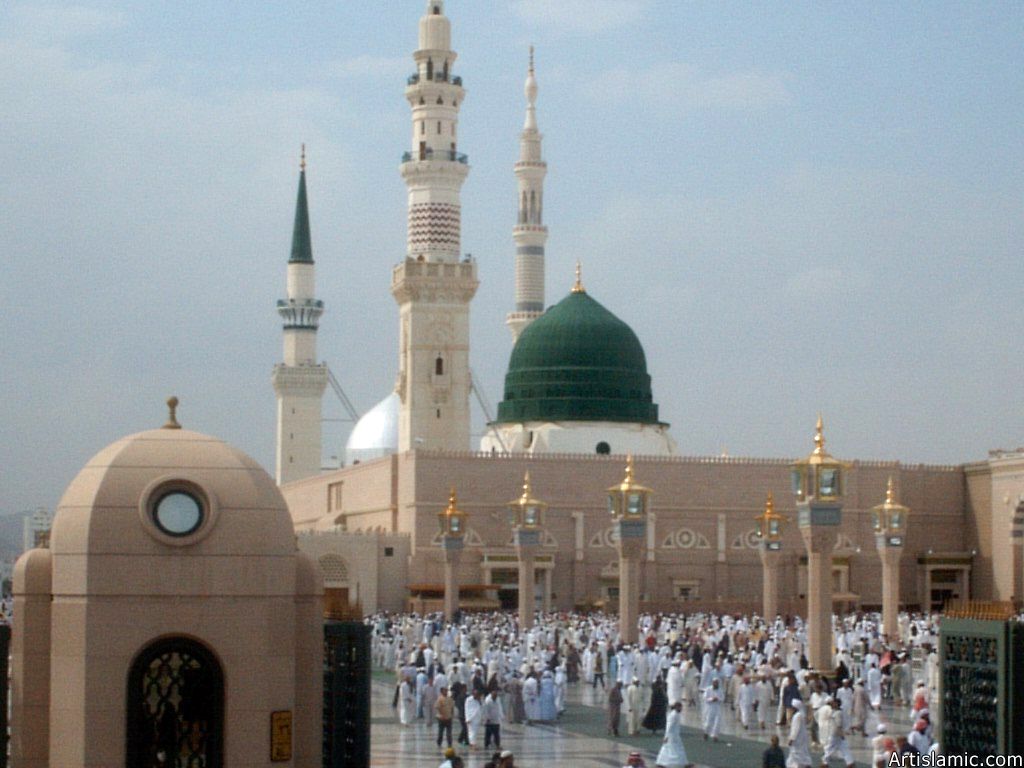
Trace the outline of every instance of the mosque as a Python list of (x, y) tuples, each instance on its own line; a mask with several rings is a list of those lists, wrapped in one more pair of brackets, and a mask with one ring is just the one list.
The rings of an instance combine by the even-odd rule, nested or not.
[[(334, 608), (356, 611), (437, 609), (442, 590), (443, 553), (437, 519), (454, 487), (466, 518), (465, 545), (458, 572), (463, 607), (516, 606), (519, 569), (507, 509), (529, 470), (534, 494), (549, 505), (541, 549), (535, 560), (536, 606), (557, 609), (598, 606), (617, 597), (619, 580), (615, 533), (605, 502), (605, 489), (620, 481), (627, 454), (635, 457), (637, 478), (654, 490), (641, 578), (641, 607), (662, 610), (756, 610), (760, 603), (762, 573), (756, 522), (769, 493), (792, 523), (783, 527), (782, 611), (805, 610), (807, 554), (796, 526), (789, 460), (682, 456), (658, 408), (641, 341), (631, 328), (585, 289), (579, 270), (571, 292), (546, 309), (544, 194), (546, 170), (536, 108), (538, 89), (532, 54), (525, 85), (526, 116), (514, 171), (517, 181), (514, 304), (505, 321), (515, 339), (500, 404), (479, 445), (470, 446), (470, 305), (479, 283), (478, 264), (460, 251), (460, 189), (471, 168), (458, 145), (458, 115), (465, 93), (442, 0), (431, 1), (419, 23), (419, 43), (404, 93), (411, 109), (411, 141), (400, 168), (409, 193), (406, 257), (391, 270), (391, 292), (398, 306), (399, 356), (395, 389), (359, 420), (350, 434), (342, 468), (321, 473), (321, 401), (329, 376), (316, 351), (316, 333), (324, 305), (316, 296), (304, 161), (300, 175), (292, 248), (287, 267), (287, 296), (276, 305), (283, 322), (284, 358), (271, 377), (278, 404), (276, 478), (289, 507), (302, 549), (319, 561)], [(846, 471), (843, 520), (834, 544), (833, 597), (843, 607), (881, 605), (880, 569), (870, 508), (884, 500), (890, 477), (900, 502), (912, 509), (900, 571), (903, 604), (911, 608), (941, 607), (948, 599), (1020, 600), (1024, 583), (1024, 449), (961, 465), (937, 466), (853, 460)]]

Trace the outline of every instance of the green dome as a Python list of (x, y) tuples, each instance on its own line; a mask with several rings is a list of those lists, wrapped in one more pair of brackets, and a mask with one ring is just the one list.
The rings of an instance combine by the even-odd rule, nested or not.
[(520, 336), (512, 352), (505, 380), (504, 399), (499, 405), (496, 423), (512, 423), (528, 421), (601, 421), (658, 424), (658, 406), (653, 403), (650, 377), (647, 372), (644, 350), (633, 330), (586, 293), (580, 290), (570, 294), (530, 324)]

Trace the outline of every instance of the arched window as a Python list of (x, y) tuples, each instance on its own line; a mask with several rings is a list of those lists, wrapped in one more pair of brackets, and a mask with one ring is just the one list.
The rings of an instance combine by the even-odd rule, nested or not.
[(432, 59), (428, 59), (427, 63), (426, 76), (428, 80), (433, 79), (433, 64)]
[(609, 443), (602, 441), (596, 445), (596, 453), (599, 455), (609, 455), (611, 451)]
[(435, 361), (435, 375), (439, 376), (444, 375), (444, 363), (443, 358), (439, 356)]
[(127, 685), (126, 768), (149, 768), (156, 765), (222, 768), (224, 733), (224, 681), (220, 664), (209, 650), (194, 640), (182, 637), (173, 637), (154, 642), (139, 653), (129, 671)]
[(530, 219), (531, 223), (536, 221), (536, 195), (535, 191), (530, 191)]

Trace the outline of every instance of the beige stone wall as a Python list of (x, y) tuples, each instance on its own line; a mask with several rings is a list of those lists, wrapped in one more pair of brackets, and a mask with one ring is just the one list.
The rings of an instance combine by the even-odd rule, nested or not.
[[(497, 457), (466, 452), (420, 451), (401, 454), (369, 473), (366, 467), (346, 468), (317, 479), (320, 485), (343, 481), (345, 489), (342, 515), (352, 531), (355, 519), (368, 519), (352, 499), (381, 498), (390, 492), (395, 502), (395, 528), (410, 535), (409, 583), (442, 583), (443, 561), (437, 539), (437, 514), (446, 506), (450, 486), (456, 486), (460, 508), (468, 513), (466, 548), (458, 568), (461, 583), (482, 583), (488, 576), (482, 565), (487, 554), (513, 552), (506, 504), (520, 494), (523, 474), (529, 469), (535, 495), (550, 505), (547, 515), (548, 544), (539, 553), (555, 555), (552, 589), (556, 606), (563, 608), (602, 596), (603, 587), (617, 584), (616, 555), (604, 490), (623, 479), (624, 456), (556, 455)], [(636, 459), (636, 479), (654, 490), (650, 541), (655, 545), (642, 564), (641, 592), (650, 603), (675, 604), (678, 586), (696, 586), (699, 601), (760, 603), (762, 580), (754, 530), (768, 490), (774, 493), (777, 509), (792, 519), (785, 529), (784, 547), (792, 556), (782, 575), (782, 593), (797, 607), (799, 560), (805, 549), (795, 525), (795, 504), (789, 490), (789, 460), (664, 457)], [(963, 552), (975, 538), (974, 524), (968, 517), (963, 468), (903, 465), (893, 462), (854, 462), (848, 470), (840, 545), (836, 552), (850, 568), (850, 588), (865, 604), (881, 604), (880, 561), (875, 547), (870, 508), (884, 500), (887, 478), (893, 476), (899, 500), (911, 508), (910, 527), (901, 568), (903, 602), (915, 605), (924, 599), (916, 556), (928, 552)], [(296, 522), (308, 520), (298, 488), (302, 483), (283, 488)], [(577, 548), (577, 517), (582, 517), (582, 547)]]
[(992, 483), (991, 470), (987, 462), (969, 465), (965, 469), (965, 492), (968, 511), (967, 518), (968, 537), (971, 543), (971, 548), (977, 551), (972, 570), (972, 587), (975, 596), (984, 596), (991, 600), (995, 593), (994, 586), (992, 535)]
[(379, 533), (375, 532), (355, 533), (340, 531), (303, 531), (297, 538), (299, 549), (318, 563), (328, 554), (342, 558), (348, 577), (346, 585), (351, 603), (359, 602), (366, 613), (372, 613), (380, 610), (403, 611), (408, 576), (410, 537), (406, 534)]

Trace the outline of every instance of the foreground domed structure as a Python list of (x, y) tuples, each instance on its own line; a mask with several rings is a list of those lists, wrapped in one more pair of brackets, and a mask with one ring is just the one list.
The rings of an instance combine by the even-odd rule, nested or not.
[(674, 455), (677, 449), (665, 423), (659, 421), (643, 347), (633, 330), (584, 290), (578, 279), (571, 293), (525, 328), (514, 346), (506, 375), (504, 393), (497, 416), (481, 444), (482, 450), (496, 452), (636, 453), (646, 455)]

